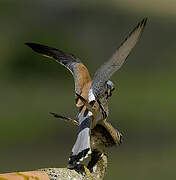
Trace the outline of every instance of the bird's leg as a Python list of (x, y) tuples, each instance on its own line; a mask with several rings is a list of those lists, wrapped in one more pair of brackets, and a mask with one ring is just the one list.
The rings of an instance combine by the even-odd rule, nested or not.
[(86, 174), (87, 176), (90, 180), (94, 180), (94, 178), (92, 176), (90, 171), (85, 165), (81, 164), (77, 164), (72, 167), (68, 166), (70, 167), (67, 168), (73, 170), (74, 169), (77, 173)]
[(78, 97), (84, 104), (87, 108), (87, 109), (93, 113), (94, 111), (94, 109), (93, 109), (91, 104), (88, 103), (86, 99), (83, 99), (85, 98), (80, 95), (76, 93), (76, 94)]
[(79, 125), (78, 121), (68, 117), (62, 116), (52, 112), (49, 113), (54, 116), (56, 118), (62, 119), (67, 121), (76, 126), (80, 126)]
[(94, 179), (91, 174), (90, 170), (85, 166), (84, 167), (84, 171), (88, 177), (89, 179), (94, 180)]
[[(76, 94), (84, 104), (87, 108), (87, 109), (93, 113), (93, 115), (96, 110), (93, 108), (93, 106), (95, 103), (95, 101), (91, 101), (90, 103), (86, 102), (88, 101), (86, 100), (80, 95), (76, 93)], [(101, 101), (100, 103), (99, 98), (97, 101), (98, 105), (102, 112), (103, 118), (104, 119), (108, 118), (107, 117), (107, 114), (102, 105), (101, 106)]]
[(97, 148), (93, 150), (91, 156), (91, 160), (89, 162), (87, 167), (91, 173), (93, 172), (93, 168), (102, 157), (104, 153), (101, 149), (98, 148), (97, 150)]
[(123, 137), (122, 139), (123, 135), (117, 130), (116, 129), (119, 141), (118, 144), (121, 145), (123, 141)]
[(85, 165), (81, 164), (76, 164), (78, 165), (73, 168), (73, 169), (77, 171), (79, 173), (85, 173), (89, 179), (94, 180), (95, 180), (91, 173), (95, 172), (94, 171), (94, 169), (93, 169), (98, 162), (100, 159), (101, 161), (101, 159), (105, 153), (101, 150), (101, 149), (97, 148), (93, 150), (91, 155), (91, 159), (88, 164), (87, 167)]
[(107, 117), (107, 115), (106, 110), (105, 112), (103, 105), (102, 107), (100, 100), (99, 102), (99, 98), (97, 101), (102, 112), (103, 118), (104, 119), (108, 118)]

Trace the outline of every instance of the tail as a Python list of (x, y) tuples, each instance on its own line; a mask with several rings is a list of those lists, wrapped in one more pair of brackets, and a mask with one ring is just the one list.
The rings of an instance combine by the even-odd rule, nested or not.
[(87, 158), (90, 153), (91, 153), (90, 140), (90, 136), (92, 116), (90, 116), (90, 113), (86, 113), (88, 114), (85, 116), (81, 114), (78, 116), (79, 120), (78, 120), (80, 124), (79, 126), (79, 130), (77, 138), (75, 143), (72, 149), (72, 152), (69, 160), (69, 164), (71, 169), (73, 168), (82, 161), (86, 158)]

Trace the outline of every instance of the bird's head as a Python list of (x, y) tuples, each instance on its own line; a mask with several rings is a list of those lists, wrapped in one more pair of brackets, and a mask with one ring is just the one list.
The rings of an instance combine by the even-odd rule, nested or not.
[(112, 93), (115, 89), (114, 85), (112, 81), (108, 80), (106, 84), (107, 84), (107, 88), (106, 95), (107, 93), (107, 98), (111, 96), (112, 94)]

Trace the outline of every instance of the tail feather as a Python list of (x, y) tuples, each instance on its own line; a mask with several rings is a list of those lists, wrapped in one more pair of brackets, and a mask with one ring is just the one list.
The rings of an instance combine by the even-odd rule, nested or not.
[(91, 153), (90, 140), (90, 134), (91, 120), (91, 116), (89, 116), (89, 112), (85, 117), (82, 115), (79, 116), (79, 123), (80, 123), (78, 135), (75, 143), (72, 149), (72, 151), (69, 162), (70, 165), (75, 165), (81, 163), (79, 162), (83, 160)]

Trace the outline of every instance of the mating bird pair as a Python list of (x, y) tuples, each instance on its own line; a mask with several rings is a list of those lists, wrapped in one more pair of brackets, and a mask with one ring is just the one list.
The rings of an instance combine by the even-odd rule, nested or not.
[[(59, 63), (65, 66), (73, 74), (75, 82), (76, 101), (75, 102), (79, 112), (76, 121), (69, 118), (63, 117), (56, 114), (52, 114), (56, 117), (67, 118), (65, 119), (71, 120), (77, 125), (79, 126), (77, 138), (72, 150), (69, 161), (70, 168), (74, 168), (84, 159), (90, 154), (92, 150), (97, 149), (94, 146), (95, 142), (91, 138), (92, 133), (99, 134), (101, 145), (106, 146), (111, 146), (120, 142), (120, 133), (113, 128), (106, 120), (108, 116), (108, 102), (114, 88), (114, 84), (109, 80), (113, 73), (115, 73), (122, 65), (135, 45), (142, 33), (148, 18), (144, 18), (132, 31), (128, 36), (122, 43), (110, 59), (101, 66), (96, 72), (92, 81), (88, 71), (86, 67), (80, 60), (72, 54), (63, 52), (63, 51), (36, 43), (25, 43), (36, 52), (48, 57), (54, 59)], [(102, 128), (96, 128), (98, 127), (104, 127)]]

